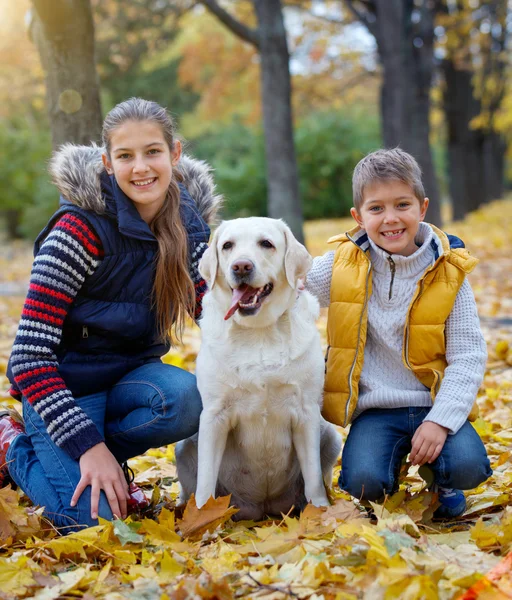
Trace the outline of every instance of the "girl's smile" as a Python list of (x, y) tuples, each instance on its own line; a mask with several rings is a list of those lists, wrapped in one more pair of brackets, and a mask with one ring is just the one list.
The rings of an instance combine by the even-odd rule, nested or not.
[(157, 181), (157, 177), (143, 180), (135, 180), (131, 182), (137, 187), (137, 188), (142, 189), (142, 188), (147, 189), (154, 183)]

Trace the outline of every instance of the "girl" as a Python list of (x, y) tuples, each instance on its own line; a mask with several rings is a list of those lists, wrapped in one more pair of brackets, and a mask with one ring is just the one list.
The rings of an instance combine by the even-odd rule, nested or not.
[(30, 285), (10, 360), (9, 373), (14, 395), (22, 396), (24, 424), (11, 412), (0, 417), (0, 485), (12, 478), (58, 527), (69, 529), (96, 524), (98, 518), (126, 517), (130, 505), (136, 504), (134, 484), (129, 487), (120, 463), (151, 448), (173, 443), (196, 433), (202, 404), (193, 374), (161, 363), (160, 357), (170, 348), (172, 326), (179, 339), (187, 312), (198, 317), (205, 285), (196, 268), (210, 234), (206, 221), (213, 218), (219, 203), (207, 165), (181, 156), (181, 144), (175, 137), (173, 121), (164, 109), (152, 102), (134, 98), (117, 105), (106, 117), (102, 133), (104, 148), (64, 145), (52, 160), (50, 171), (61, 194), (61, 206), (36, 241)]

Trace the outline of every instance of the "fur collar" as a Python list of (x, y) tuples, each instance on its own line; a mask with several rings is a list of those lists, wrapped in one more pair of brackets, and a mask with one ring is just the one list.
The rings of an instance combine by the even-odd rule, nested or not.
[[(82, 208), (101, 214), (105, 212), (105, 202), (101, 191), (100, 176), (104, 169), (101, 156), (104, 148), (94, 144), (87, 146), (66, 143), (53, 156), (50, 162), (49, 169), (53, 182), (65, 199)], [(214, 224), (223, 200), (222, 196), (216, 193), (211, 167), (205, 162), (182, 155), (178, 167), (184, 178), (184, 184), (196, 204), (202, 218), (209, 224)]]

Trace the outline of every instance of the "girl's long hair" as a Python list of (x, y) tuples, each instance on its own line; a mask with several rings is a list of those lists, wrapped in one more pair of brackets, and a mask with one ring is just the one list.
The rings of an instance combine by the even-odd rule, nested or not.
[[(195, 294), (194, 286), (189, 273), (188, 241), (187, 234), (180, 215), (180, 191), (178, 185), (184, 178), (175, 166), (172, 171), (172, 177), (164, 203), (151, 223), (150, 227), (158, 242), (158, 251), (155, 258), (155, 275), (153, 287), (153, 304), (157, 318), (158, 332), (162, 338), (172, 341), (172, 328), (177, 339), (181, 341), (187, 313), (194, 314)], [(175, 142), (175, 125), (167, 111), (156, 103), (138, 98), (132, 98), (115, 106), (107, 115), (103, 124), (102, 137), (107, 155), (110, 160), (111, 140), (112, 133), (126, 121), (149, 121), (159, 125), (171, 152)]]

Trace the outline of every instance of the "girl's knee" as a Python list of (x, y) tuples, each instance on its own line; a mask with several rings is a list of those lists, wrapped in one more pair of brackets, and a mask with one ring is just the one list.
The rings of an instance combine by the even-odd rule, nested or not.
[(202, 408), (201, 397), (198, 390), (195, 376), (180, 369), (175, 369), (169, 382), (169, 387), (173, 390), (163, 399), (160, 415), (160, 430), (163, 436), (160, 444), (165, 444), (184, 439), (194, 435), (199, 430), (199, 421)]
[(194, 378), (190, 385), (182, 389), (180, 396), (180, 407), (179, 430), (178, 439), (185, 439), (197, 433), (199, 427), (200, 415), (202, 411), (202, 401)]
[[(84, 502), (83, 504), (79, 502), (75, 507), (69, 507), (62, 509), (58, 514), (44, 511), (45, 516), (53, 523), (54, 527), (58, 529), (60, 534), (67, 534), (83, 530), (85, 528), (95, 526), (99, 524), (99, 520), (91, 518), (91, 513), (90, 500), (88, 503)], [(98, 510), (99, 517), (105, 520), (113, 520), (113, 514), (106, 500), (103, 503), (101, 500)]]

